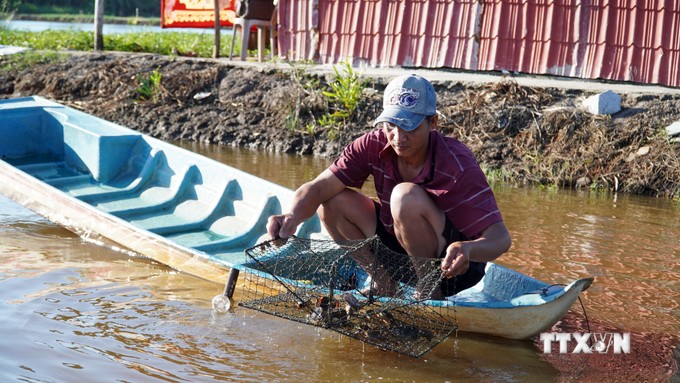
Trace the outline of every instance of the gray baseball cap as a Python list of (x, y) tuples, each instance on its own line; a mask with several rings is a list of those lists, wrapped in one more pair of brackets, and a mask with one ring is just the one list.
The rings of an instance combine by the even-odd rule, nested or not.
[(388, 122), (393, 124), (406, 131), (410, 131), (419, 126), (426, 116), (434, 115), (436, 112), (436, 93), (431, 83), (427, 79), (414, 74), (397, 77), (392, 80), (385, 89), (383, 103), (383, 111), (373, 124), (374, 126), (381, 122)]

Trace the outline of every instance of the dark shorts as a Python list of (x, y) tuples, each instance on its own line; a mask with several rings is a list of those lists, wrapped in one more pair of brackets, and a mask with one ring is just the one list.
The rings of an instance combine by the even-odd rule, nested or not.
[[(464, 274), (448, 279), (442, 280), (440, 288), (444, 296), (450, 296), (475, 285), (480, 281), (485, 274), (486, 263), (470, 261), (469, 268)], [(376, 218), (377, 222), (376, 233), (386, 247), (396, 252), (403, 254), (407, 254), (406, 250), (402, 247), (395, 235), (389, 233), (380, 219), (380, 204), (374, 201), (376, 212)], [(448, 218), (446, 218), (444, 230), (442, 234), (446, 241), (447, 245), (454, 242), (468, 240), (468, 238), (455, 228)], [(444, 258), (446, 249), (438, 257)]]

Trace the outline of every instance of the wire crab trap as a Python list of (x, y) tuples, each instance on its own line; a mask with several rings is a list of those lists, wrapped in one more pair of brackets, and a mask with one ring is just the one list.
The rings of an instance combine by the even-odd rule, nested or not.
[(341, 242), (291, 237), (286, 240), (268, 241), (246, 250), (247, 260), (240, 268), (241, 276), (239, 294), (235, 297), (241, 306), (291, 320), (332, 330), (378, 347), (414, 357), (420, 357), (448, 337), (458, 327), (424, 302), (437, 293), (441, 280), (440, 259), (411, 257), (390, 250), (376, 237), (365, 240)]

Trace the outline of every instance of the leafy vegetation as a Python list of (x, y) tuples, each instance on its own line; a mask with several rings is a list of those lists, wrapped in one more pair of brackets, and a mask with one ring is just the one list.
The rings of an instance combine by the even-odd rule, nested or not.
[(308, 135), (314, 139), (317, 132), (316, 127), (316, 123), (309, 123), (304, 125), (304, 129), (299, 129), (301, 119), (300, 115), (304, 98), (317, 93), (320, 86), (320, 79), (315, 76), (310, 76), (307, 69), (314, 63), (308, 61), (301, 61), (297, 62), (288, 62), (291, 68), (291, 77), (296, 85), (291, 91), (289, 101), (289, 112), (284, 121), (284, 126), (292, 132), (297, 132)]
[(365, 82), (358, 72), (354, 71), (349, 62), (343, 64), (345, 70), (341, 74), (335, 65), (333, 68), (335, 73), (334, 81), (329, 84), (333, 91), (325, 91), (321, 93), (327, 97), (329, 101), (335, 105), (335, 111), (329, 115), (330, 119), (336, 121), (340, 119), (346, 119), (350, 117), (358, 107), (365, 86)]
[[(168, 55), (179, 55), (201, 57), (212, 57), (213, 39), (197, 33), (181, 32), (146, 32), (144, 33), (104, 34), (104, 46), (105, 50), (136, 52), (144, 52)], [(0, 28), (0, 40), (6, 45), (25, 47), (40, 50), (76, 50), (83, 51), (92, 50), (94, 46), (94, 34), (91, 32), (75, 30), (49, 30), (37, 32), (10, 30), (6, 28)], [(227, 56), (231, 36), (225, 36), (225, 40), (220, 49), (220, 56)], [(238, 40), (234, 45), (239, 45)]]
[(61, 50), (65, 49), (80, 50), (91, 50), (94, 45), (93, 33), (84, 31), (68, 30), (49, 30), (38, 32), (17, 31), (6, 29), (0, 29), (0, 39), (5, 45), (9, 45), (30, 48), (40, 50)]
[(20, 3), (20, 0), (0, 0), (0, 14), (8, 14), (16, 11)]
[(68, 56), (54, 52), (42, 52), (26, 51), (17, 54), (2, 56), (0, 56), (0, 72), (18, 72), (36, 65), (41, 64), (66, 60)]
[(158, 103), (160, 96), (160, 88), (162, 76), (158, 69), (154, 69), (146, 75), (139, 74), (137, 77), (139, 84), (136, 90), (140, 101), (150, 101), (154, 103)]
[(343, 64), (343, 72), (341, 73), (336, 66), (333, 67), (335, 75), (333, 80), (329, 85), (333, 91), (323, 91), (322, 94), (328, 101), (332, 112), (324, 114), (316, 122), (322, 127), (329, 128), (328, 135), (329, 139), (333, 140), (335, 135), (334, 129), (341, 124), (346, 125), (359, 106), (366, 82), (358, 72), (354, 71), (349, 62)]

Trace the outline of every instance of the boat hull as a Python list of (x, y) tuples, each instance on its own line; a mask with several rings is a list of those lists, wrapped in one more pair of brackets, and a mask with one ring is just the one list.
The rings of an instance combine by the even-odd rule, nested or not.
[(557, 299), (537, 305), (506, 307), (478, 307), (470, 306), (448, 307), (444, 312), (445, 316), (458, 326), (459, 331), (474, 333), (479, 333), (511, 339), (529, 339), (549, 329), (560, 320), (578, 298), (580, 293), (588, 288), (593, 283), (593, 278), (582, 278), (569, 285)]
[(175, 269), (218, 283), (224, 283), (231, 267), (178, 245), (162, 237), (135, 227), (124, 221), (106, 214), (66, 195), (46, 184), (38, 182), (32, 177), (18, 170), (4, 161), (0, 161), (0, 173), (4, 181), (0, 184), (0, 193), (51, 221), (56, 223), (86, 239), (95, 240), (104, 239), (120, 247), (149, 258)]

